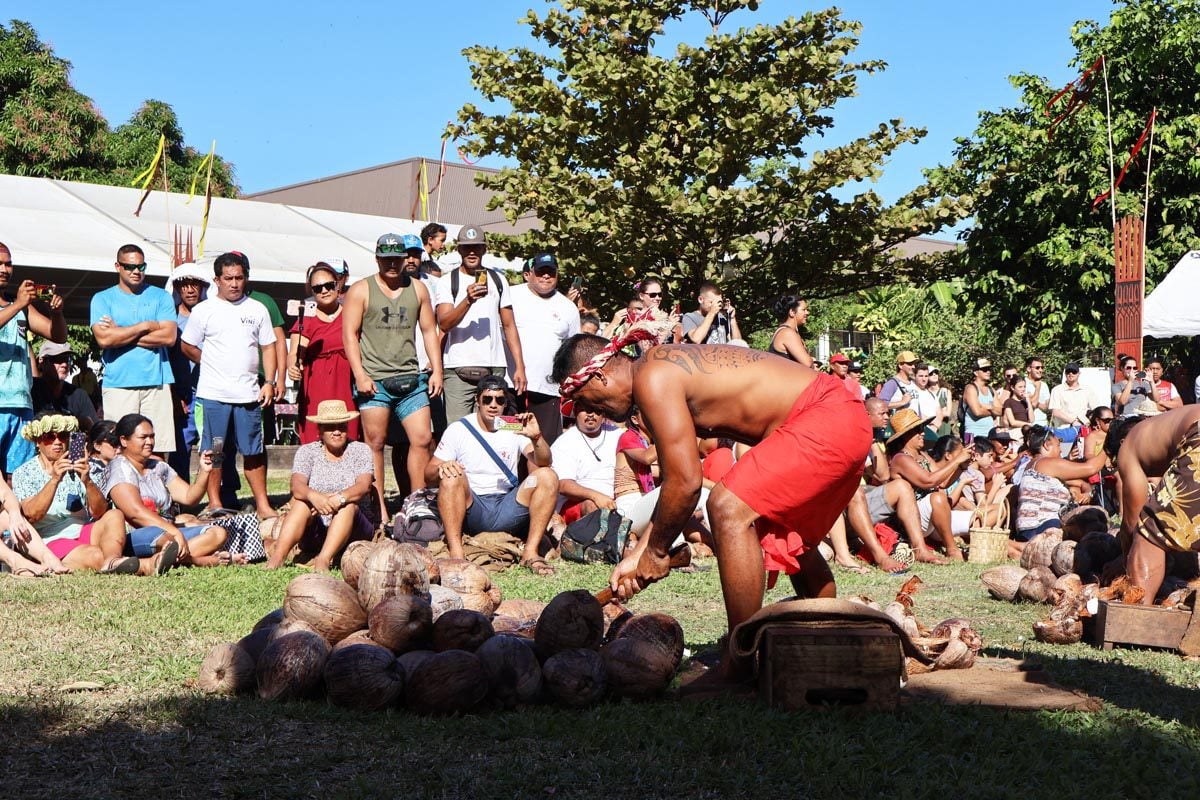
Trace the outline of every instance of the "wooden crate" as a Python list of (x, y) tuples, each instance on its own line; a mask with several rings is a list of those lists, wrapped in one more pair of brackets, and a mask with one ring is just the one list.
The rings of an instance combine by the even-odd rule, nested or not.
[(853, 706), (875, 710), (892, 710), (898, 707), (904, 660), (899, 637), (885, 625), (841, 628), (813, 627), (798, 623), (769, 628), (764, 633), (759, 653), (758, 695), (771, 707), (787, 710), (799, 710), (830, 705)]
[(1193, 620), (1193, 614), (1190, 610), (1100, 601), (1095, 619), (1093, 643), (1105, 650), (1111, 650), (1114, 645), (1122, 645), (1179, 649)]

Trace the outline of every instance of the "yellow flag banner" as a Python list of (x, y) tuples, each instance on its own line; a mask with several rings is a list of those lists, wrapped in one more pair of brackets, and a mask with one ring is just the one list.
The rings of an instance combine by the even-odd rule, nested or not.
[(134, 213), (134, 217), (140, 217), (140, 212), (151, 191), (150, 186), (163, 161), (165, 146), (165, 134), (160, 134), (160, 139), (156, 153), (151, 165), (131, 181), (131, 187), (140, 185), (143, 190), (143, 194)]
[(215, 147), (216, 141), (213, 139), (209, 154), (199, 163), (195, 171), (191, 184), (188, 198), (184, 205), (190, 204), (196, 193), (196, 190), (200, 176), (207, 169), (208, 180), (211, 180), (211, 168), (215, 153)]
[(207, 158), (207, 169), (205, 191), (205, 201), (202, 224), (202, 228), (198, 245), (198, 257), (202, 257), (204, 253), (204, 245), (211, 208), (212, 200), (212, 194), (211, 179), (215, 156), (215, 140), (214, 138), (209, 156)]
[(426, 220), (429, 218), (428, 213), (429, 187), (428, 174), (428, 166), (425, 159), (421, 159), (421, 190), (420, 194), (421, 212), (421, 219)]

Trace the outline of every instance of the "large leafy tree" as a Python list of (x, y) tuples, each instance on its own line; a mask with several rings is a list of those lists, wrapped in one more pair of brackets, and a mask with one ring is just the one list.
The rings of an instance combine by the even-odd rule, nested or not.
[[(983, 112), (974, 135), (959, 141), (955, 164), (932, 172), (933, 182), (948, 192), (976, 195), (973, 224), (964, 234), (963, 266), (977, 276), (969, 296), (972, 302), (997, 312), (1006, 327), (1029, 326), (1039, 345), (1059, 340), (1095, 347), (1113, 338), (1114, 278), (1111, 207), (1106, 202), (1093, 211), (1092, 200), (1108, 188), (1110, 174), (1103, 79), (1099, 71), (1089, 98), (1051, 132), (1046, 106), (1060, 88), (1035, 75), (1021, 74), (1011, 79), (1022, 95), (1016, 107)], [(1147, 284), (1151, 287), (1188, 249), (1200, 246), (1200, 102), (1200, 4), (1192, 0), (1130, 0), (1115, 9), (1106, 25), (1083, 20), (1070, 33), (1077, 52), (1072, 64), (1082, 73), (1103, 54), (1107, 59), (1117, 171), (1142, 131), (1154, 107), (1159, 110), (1153, 146), (1151, 190), (1146, 238)], [(1144, 149), (1117, 193), (1118, 215), (1142, 215), (1148, 153)], [(1065, 108), (1062, 100), (1051, 113)]]
[[(8, 28), (0, 24), (0, 172), (125, 186), (152, 162), (161, 134), (166, 136), (167, 175), (172, 190), (185, 190), (207, 151), (187, 146), (178, 119), (169, 104), (149, 99), (126, 123), (112, 130), (90, 99), (70, 84), (70, 63), (54, 54), (29, 24), (15, 19)], [(213, 193), (221, 197), (238, 195), (232, 165), (217, 156), (213, 170)]]
[[(881, 61), (849, 61), (860, 26), (829, 10), (725, 33), (720, 29), (730, 12), (755, 11), (757, 0), (563, 0), (540, 17), (531, 11), (525, 19), (538, 46), (501, 50), (480, 45), (466, 49), (474, 85), (496, 113), (466, 103), (449, 132), (465, 139), (464, 149), (473, 155), (501, 155), (518, 165), (478, 179), (512, 220), (533, 211), (541, 228), (501, 242), (500, 248), (515, 257), (553, 248), (568, 267), (590, 277), (593, 300), (624, 298), (634, 275), (657, 274), (676, 292), (689, 292), (704, 278), (724, 278), (746, 304), (794, 285), (810, 296), (830, 295), (913, 275), (927, 281), (939, 273), (934, 264), (899, 257), (892, 247), (912, 236), (931, 232), (960, 218), (961, 204), (923, 184), (890, 206), (865, 184), (878, 177), (889, 154), (925, 134), (895, 118), (837, 146), (818, 146), (833, 130), (832, 109), (839, 100), (855, 95), (858, 78), (885, 68)], [(704, 15), (712, 29), (701, 45), (681, 44), (666, 53), (657, 45), (666, 24), (697, 15)]]

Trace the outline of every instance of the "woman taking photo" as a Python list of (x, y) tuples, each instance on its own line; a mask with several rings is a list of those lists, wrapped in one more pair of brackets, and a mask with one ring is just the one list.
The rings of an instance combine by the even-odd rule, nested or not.
[(35, 444), (37, 454), (14, 472), (12, 484), (14, 493), (21, 502), (22, 514), (35, 528), (48, 549), (64, 566), (72, 570), (83, 569), (109, 574), (150, 574), (158, 567), (148, 558), (141, 564), (138, 559), (123, 556), (126, 537), (124, 516), (118, 510), (109, 510), (107, 500), (90, 475), (86, 458), (71, 459), (68, 454), (68, 444), (73, 433), (82, 438), (77, 419), (72, 416), (42, 414), (23, 427), (22, 436)]
[[(316, 443), (319, 432), (308, 415), (324, 401), (334, 399), (353, 406), (352, 375), (345, 353), (343, 342), (342, 308), (337, 290), (337, 276), (332, 268), (322, 261), (309, 269), (307, 283), (316, 304), (315, 314), (301, 316), (290, 330), (291, 344), (288, 359), (288, 376), (299, 388), (299, 437), (302, 444)], [(353, 419), (349, 425), (348, 434), (351, 440), (360, 439), (358, 419)]]
[(291, 479), (292, 501), (266, 565), (267, 569), (280, 568), (293, 548), (308, 534), (320, 539), (320, 551), (310, 564), (314, 570), (326, 572), (351, 538), (370, 538), (373, 527), (358, 506), (363, 497), (373, 496), (372, 488), (374, 471), (372, 452), (366, 443), (349, 441), (348, 425), (359, 417), (359, 412), (348, 410), (344, 401), (334, 399), (321, 402), (316, 415), (306, 418), (319, 433), (319, 441), (301, 446), (296, 452)]
[(200, 525), (179, 527), (175, 524), (174, 503), (191, 506), (198, 504), (205, 493), (208, 477), (212, 469), (211, 451), (200, 453), (199, 469), (195, 482), (189, 485), (163, 461), (154, 457), (155, 432), (150, 419), (138, 414), (127, 414), (118, 421), (115, 430), (119, 452), (108, 465), (107, 493), (112, 503), (124, 516), (133, 529), (128, 535), (135, 557), (150, 558), (161, 552), (161, 559), (168, 565), (217, 566), (236, 562), (245, 564), (245, 556), (231, 557), (229, 553), (218, 549), (226, 542), (227, 532), (223, 527)]
[(806, 301), (793, 295), (784, 295), (777, 299), (773, 306), (779, 325), (773, 336), (769, 347), (769, 351), (809, 367), (813, 367), (813, 361), (798, 330), (807, 322), (808, 310)]

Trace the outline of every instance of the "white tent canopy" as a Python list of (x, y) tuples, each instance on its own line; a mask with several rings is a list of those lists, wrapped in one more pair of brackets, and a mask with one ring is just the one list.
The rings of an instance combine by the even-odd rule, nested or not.
[(1158, 338), (1200, 335), (1200, 303), (1196, 302), (1200, 295), (1200, 251), (1193, 250), (1184, 255), (1145, 300), (1143, 310), (1143, 335)]
[[(204, 203), (202, 194), (187, 202), (186, 194), (152, 192), (138, 217), (133, 216), (142, 192), (138, 189), (0, 174), (0, 240), (10, 247), (17, 272), (13, 280), (30, 278), (42, 283), (56, 283), (67, 297), (69, 317), (79, 318), (92, 293), (115, 282), (114, 265), (117, 248), (130, 242), (145, 250), (151, 281), (162, 286), (170, 272), (175, 226), (191, 231), (198, 250)], [(385, 233), (417, 234), (427, 222), (297, 207), (260, 201), (213, 198), (202, 263), (209, 266), (217, 255), (230, 250), (242, 251), (250, 258), (252, 279), (256, 285), (269, 284), (279, 294), (300, 297), (307, 267), (319, 260), (335, 257), (346, 259), (355, 280), (375, 272), (374, 249), (376, 239)], [(487, 255), (484, 264), (493, 269), (520, 269), (519, 262)], [(447, 225), (449, 241), (453, 241), (461, 225)], [(440, 260), (446, 267), (458, 264), (457, 255)], [(62, 274), (48, 274), (43, 270), (62, 270)]]

